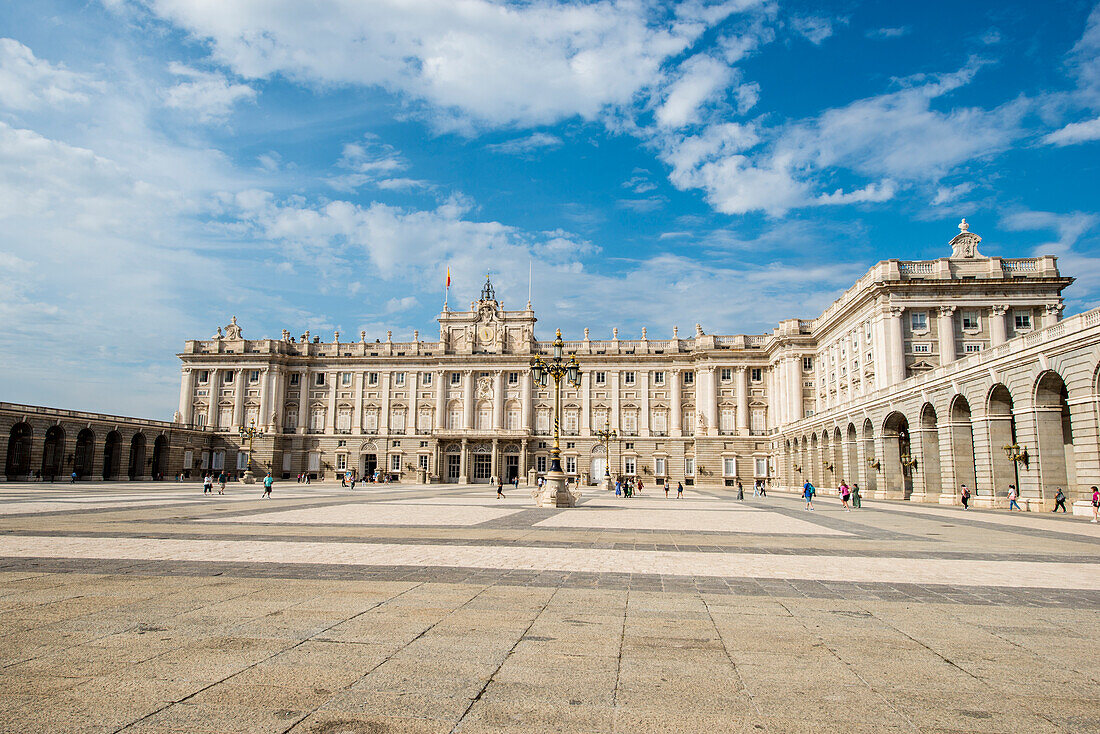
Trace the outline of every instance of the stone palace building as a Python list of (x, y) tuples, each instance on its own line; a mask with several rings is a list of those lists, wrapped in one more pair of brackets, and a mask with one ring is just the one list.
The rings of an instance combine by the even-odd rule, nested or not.
[[(1100, 476), (1098, 444), (1100, 309), (1062, 320), (1062, 292), (1073, 280), (1059, 274), (1055, 257), (1009, 258), (982, 255), (965, 219), (940, 260), (878, 262), (822, 314), (812, 320), (785, 319), (768, 334), (711, 335), (696, 324), (693, 333), (634, 338), (591, 338), (565, 342), (581, 364), (581, 386), (561, 391), (562, 467), (582, 484), (597, 482), (606, 469), (653, 484), (663, 481), (717, 487), (763, 480), (775, 489), (858, 481), (867, 495), (955, 503), (961, 482), (976, 490), (976, 503), (994, 504), (1012, 482), (1029, 501), (1049, 504), (1056, 486), (1078, 499)], [(277, 338), (247, 339), (235, 319), (209, 339), (188, 340), (183, 348), (179, 409), (172, 424), (0, 403), (0, 430), (8, 431), (4, 474), (12, 480), (32, 474), (110, 478), (244, 470), (248, 447), (238, 430), (253, 425), (263, 433), (253, 443), (254, 470), (280, 477), (384, 474), (395, 480), (466, 484), (517, 477), (526, 481), (548, 470), (552, 442), (554, 390), (534, 385), (529, 368), (534, 355), (550, 353), (552, 342), (538, 339), (533, 309), (506, 310), (487, 279), (479, 299), (460, 312), (445, 307), (438, 318), (438, 339), (375, 339), (283, 333)], [(595, 432), (612, 428), (618, 438), (602, 444)]]

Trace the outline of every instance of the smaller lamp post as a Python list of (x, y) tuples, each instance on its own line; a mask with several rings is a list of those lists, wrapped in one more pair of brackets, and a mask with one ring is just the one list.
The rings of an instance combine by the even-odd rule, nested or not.
[(248, 440), (247, 465), (245, 473), (242, 477), (241, 482), (248, 484), (254, 484), (255, 480), (252, 469), (253, 442), (255, 438), (261, 438), (265, 435), (262, 430), (256, 428), (255, 421), (253, 418), (246, 429), (244, 426), (239, 428), (238, 432), (242, 440)]
[(1019, 464), (1023, 463), (1026, 467), (1028, 463), (1028, 455), (1026, 447), (1021, 447), (1018, 443), (1014, 442), (1003, 447), (1008, 459), (1013, 462), (1014, 474), (1017, 497), (1020, 493), (1019, 468)]
[(610, 463), (609, 442), (617, 440), (617, 435), (614, 429), (606, 428), (606, 429), (595, 431), (594, 434), (604, 446), (605, 450), (605, 476), (603, 480), (604, 489), (610, 491), (613, 485), (612, 479), (609, 470)]

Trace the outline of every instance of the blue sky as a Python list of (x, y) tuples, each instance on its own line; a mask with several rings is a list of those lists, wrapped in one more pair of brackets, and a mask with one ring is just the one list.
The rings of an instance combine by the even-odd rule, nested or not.
[(463, 306), (476, 295), (488, 267), (507, 307), (524, 305), (532, 263), (540, 334), (607, 334), (664, 336), (701, 322), (707, 333), (760, 333), (786, 317), (811, 318), (879, 259), (942, 257), (961, 216), (984, 238), (983, 252), (1008, 256), (1058, 254), (1063, 272), (1079, 279), (1066, 293), (1071, 313), (1099, 303), (1100, 9), (1092, 2), (811, 3), (759, 1), (337, 0), (301, 4), (292, 0), (16, 0), (0, 8), (0, 400), (170, 418), (178, 396), (178, 352), (185, 339), (208, 337), (235, 314), (249, 338), (303, 333), (401, 339), (434, 337), (445, 268), (452, 269), (451, 305)]

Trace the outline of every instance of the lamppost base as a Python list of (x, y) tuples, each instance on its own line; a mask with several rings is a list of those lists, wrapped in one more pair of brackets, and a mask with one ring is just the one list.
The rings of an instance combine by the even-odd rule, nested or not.
[(251, 469), (247, 469), (243, 474), (240, 479), (241, 482), (247, 484), (255, 484), (256, 480), (254, 475)]
[(580, 494), (578, 490), (571, 491), (566, 488), (566, 477), (564, 473), (551, 471), (546, 474), (542, 489), (535, 494), (536, 504), (540, 507), (575, 507)]
[(601, 485), (604, 490), (609, 492), (613, 491), (614, 487), (614, 483), (610, 475), (606, 475), (601, 481)]

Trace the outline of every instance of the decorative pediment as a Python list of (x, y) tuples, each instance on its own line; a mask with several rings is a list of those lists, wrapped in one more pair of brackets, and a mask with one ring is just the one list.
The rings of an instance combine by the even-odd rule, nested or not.
[(952, 253), (950, 257), (953, 259), (965, 259), (986, 258), (978, 250), (977, 248), (982, 239), (978, 234), (969, 231), (969, 226), (964, 218), (958, 226), (960, 232), (951, 241)]

